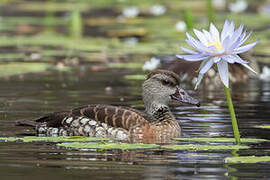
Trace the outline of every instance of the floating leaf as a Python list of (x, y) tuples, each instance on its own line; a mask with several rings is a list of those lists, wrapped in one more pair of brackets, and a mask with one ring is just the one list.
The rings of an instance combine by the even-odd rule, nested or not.
[(146, 78), (146, 76), (141, 74), (137, 74), (139, 75), (128, 75), (124, 76), (125, 79), (130, 80), (145, 80)]
[[(219, 142), (224, 143), (222, 142), (229, 143), (234, 143), (235, 141), (235, 139), (233, 138), (208, 138), (204, 137), (194, 138), (188, 138), (182, 137), (184, 138), (174, 138), (174, 140), (181, 141), (188, 141), (205, 142)], [(265, 139), (260, 139), (246, 138), (241, 138), (241, 143), (254, 143), (258, 142), (269, 141)]]
[(191, 150), (224, 150), (241, 149), (247, 149), (250, 147), (243, 145), (201, 145), (189, 144), (187, 145), (169, 145), (161, 146), (161, 147), (166, 149), (181, 150), (188, 150), (186, 149)]
[(124, 68), (135, 69), (139, 69), (141, 68), (143, 64), (141, 63), (110, 63), (107, 65), (111, 68)]
[(102, 141), (115, 140), (112, 138), (106, 138), (88, 137), (78, 136), (62, 137), (64, 136), (56, 137), (40, 137), (32, 136), (28, 136), (26, 137), (19, 138), (15, 137), (0, 137), (0, 141), (9, 142), (19, 141), (26, 142), (38, 142), (42, 141), (49, 142), (71, 142), (69, 141), (76, 142), (83, 142), (98, 141)]
[(225, 160), (226, 163), (253, 163), (268, 162), (270, 161), (270, 156), (245, 156), (241, 157), (227, 157)]
[(270, 129), (270, 126), (269, 125), (265, 126), (261, 125), (263, 126), (255, 126), (256, 128), (269, 129)]
[(6, 64), (0, 64), (0, 77), (4, 77), (23, 74), (29, 73), (32, 73), (43, 72), (47, 70), (50, 65), (46, 63), (12, 63), (8, 63)]
[(158, 148), (159, 146), (160, 145), (150, 144), (140, 144), (142, 143), (136, 144), (118, 143), (85, 143), (75, 142), (73, 143), (61, 143), (56, 145), (59, 146), (68, 148), (81, 149), (119, 149), (123, 150), (132, 149), (139, 149), (154, 148)]

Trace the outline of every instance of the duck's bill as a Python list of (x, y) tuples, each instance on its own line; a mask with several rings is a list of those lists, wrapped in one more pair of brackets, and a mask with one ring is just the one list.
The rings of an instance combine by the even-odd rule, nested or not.
[(198, 107), (200, 106), (200, 102), (199, 100), (188, 95), (188, 93), (184, 90), (180, 88), (177, 88), (177, 89), (173, 95), (171, 95), (171, 98), (174, 100), (184, 103), (193, 104), (191, 105), (196, 105)]

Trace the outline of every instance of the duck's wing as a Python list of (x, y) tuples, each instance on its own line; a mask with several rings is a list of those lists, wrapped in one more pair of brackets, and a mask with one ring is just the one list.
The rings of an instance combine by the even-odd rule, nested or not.
[(128, 130), (131, 127), (135, 125), (140, 123), (147, 122), (149, 117), (144, 113), (134, 109), (125, 107), (120, 107), (108, 105), (104, 105), (94, 104), (95, 105), (90, 105), (79, 107), (69, 111), (65, 111), (53, 113), (46, 115), (35, 120), (37, 124), (38, 123), (46, 123), (47, 128), (48, 127), (60, 127), (64, 125), (64, 124), (67, 125), (67, 121), (69, 117), (74, 118), (83, 117), (102, 123), (104, 123), (112, 127), (121, 128)]

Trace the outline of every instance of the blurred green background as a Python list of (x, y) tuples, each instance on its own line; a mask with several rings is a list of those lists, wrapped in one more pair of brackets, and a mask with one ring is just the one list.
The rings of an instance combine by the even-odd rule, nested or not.
[[(64, 67), (90, 62), (137, 62), (142, 63), (148, 60), (153, 56), (164, 56), (182, 53), (179, 48), (179, 44), (184, 44), (186, 30), (192, 32), (192, 28), (200, 29), (203, 28), (207, 29), (210, 21), (215, 23), (219, 30), (222, 28), (225, 19), (234, 20), (237, 26), (243, 22), (248, 31), (253, 30), (254, 32), (248, 42), (259, 40), (261, 41), (251, 52), (259, 62), (266, 63), (270, 63), (270, 11), (270, 4), (269, 0), (194, 0), (150, 0), (146, 1), (140, 0), (37, 0), (0, 0), (0, 76), (8, 76), (14, 74), (19, 74), (25, 72), (42, 71), (46, 69), (48, 64), (60, 69)], [(28, 62), (26, 65), (20, 66), (22, 62)]]

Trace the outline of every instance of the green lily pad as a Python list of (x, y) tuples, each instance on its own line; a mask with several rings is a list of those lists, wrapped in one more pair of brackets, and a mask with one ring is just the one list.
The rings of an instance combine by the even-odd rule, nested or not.
[(241, 157), (227, 157), (225, 160), (226, 163), (255, 163), (266, 162), (270, 162), (270, 156), (245, 156)]
[(23, 74), (29, 73), (32, 73), (43, 72), (47, 70), (50, 65), (46, 63), (12, 63), (8, 63), (6, 64), (0, 64), (0, 77), (4, 77)]
[[(205, 142), (213, 142), (228, 143), (232, 142), (231, 143), (235, 142), (235, 139), (233, 138), (208, 138), (201, 137), (197, 138), (174, 138), (174, 140), (181, 141), (188, 141)], [(241, 143), (254, 143), (258, 142), (269, 141), (265, 139), (260, 139), (246, 138), (241, 138)]]
[[(59, 142), (58, 146), (69, 148), (80, 149), (123, 149), (121, 150), (130, 149), (135, 149), (156, 148), (160, 148), (178, 150), (222, 150), (231, 149), (229, 150), (236, 149), (247, 149), (248, 147), (249, 146), (241, 145), (197, 145), (193, 144), (181, 145), (166, 145), (162, 146), (154, 144), (140, 144), (142, 143), (132, 144), (116, 142), (112, 143), (113, 142), (103, 142), (105, 141), (116, 140), (116, 139), (111, 138), (107, 138), (85, 137), (81, 136), (61, 137), (41, 137), (29, 136), (27, 137), (0, 137), (0, 142), (35, 142)], [(96, 141), (102, 141), (99, 143), (89, 143)], [(61, 143), (61, 142), (65, 142), (66, 143)]]
[(151, 144), (140, 144), (142, 143), (136, 144), (118, 143), (85, 143), (75, 142), (73, 143), (63, 143), (57, 144), (57, 146), (69, 148), (80, 149), (103, 149), (101, 150), (110, 149), (119, 149), (123, 150), (132, 149), (143, 149), (152, 148), (156, 148), (160, 147), (159, 145)]
[(128, 75), (124, 76), (125, 79), (130, 80), (145, 80), (146, 78), (146, 76), (141, 74), (137, 74), (139, 75)]
[(104, 141), (115, 140), (112, 138), (106, 138), (88, 137), (79, 136), (63, 137), (64, 136), (56, 137), (42, 137), (28, 136), (26, 137), (19, 138), (15, 137), (0, 137), (0, 143), (1, 141), (6, 142), (14, 142), (18, 141), (29, 142), (38, 142), (42, 141), (47, 142), (82, 142), (99, 141)]
[(265, 126), (261, 125), (263, 126), (255, 126), (256, 128), (269, 129), (270, 129), (270, 126), (269, 125)]
[(133, 62), (135, 63), (131, 62), (133, 63), (110, 63), (107, 65), (111, 68), (124, 68), (135, 69), (142, 68), (143, 64), (141, 63), (137, 63)]
[(166, 149), (181, 150), (225, 150), (242, 149), (247, 149), (250, 147), (243, 145), (198, 145), (192, 144), (188, 144), (186, 145), (169, 145), (161, 146), (161, 147)]

